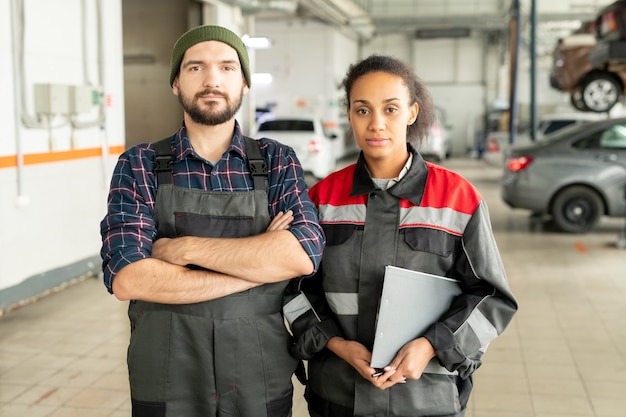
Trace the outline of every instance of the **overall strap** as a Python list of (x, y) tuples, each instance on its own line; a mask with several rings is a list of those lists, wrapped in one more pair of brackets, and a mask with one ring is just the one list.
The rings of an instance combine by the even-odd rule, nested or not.
[[(251, 138), (244, 136), (244, 140), (249, 169), (253, 178), (254, 189), (267, 190), (268, 186), (268, 172), (266, 163), (262, 156), (259, 142)], [(170, 137), (155, 142), (155, 173), (157, 176), (157, 184), (173, 184), (173, 174), (172, 170), (173, 160)]]
[(261, 154), (260, 142), (244, 135), (244, 140), (249, 169), (253, 178), (254, 188), (256, 190), (267, 190), (268, 186), (268, 174), (267, 165)]
[(173, 158), (171, 146), (171, 138), (169, 137), (159, 141), (154, 144), (155, 152), (154, 170), (157, 177), (157, 185), (166, 184), (173, 184), (173, 171), (172, 173)]

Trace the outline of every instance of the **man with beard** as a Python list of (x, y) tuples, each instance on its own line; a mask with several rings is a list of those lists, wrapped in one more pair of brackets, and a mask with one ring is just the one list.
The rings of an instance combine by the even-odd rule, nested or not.
[(200, 26), (182, 35), (174, 45), (171, 60), (170, 85), (185, 111), (180, 130), (164, 140), (134, 146), (120, 156), (111, 181), (107, 213), (101, 223), (104, 282), (109, 292), (121, 300), (128, 300), (131, 331), (128, 360), (133, 416), (150, 417), (179, 416), (192, 417), (221, 416), (290, 417), (293, 388), (290, 380), (298, 363), (287, 353), (291, 340), (281, 314), (281, 296), (289, 278), (312, 275), (318, 268), (325, 241), (313, 205), (309, 199), (302, 169), (292, 149), (269, 139), (254, 140), (243, 136), (235, 116), (250, 85), (249, 59), (243, 41), (230, 30), (217, 26)]

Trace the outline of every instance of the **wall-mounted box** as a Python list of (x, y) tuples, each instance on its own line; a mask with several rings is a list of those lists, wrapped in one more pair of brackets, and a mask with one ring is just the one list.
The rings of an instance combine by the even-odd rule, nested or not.
[(69, 110), (71, 114), (85, 113), (91, 111), (94, 105), (97, 104), (96, 97), (97, 91), (92, 86), (82, 85), (73, 85), (69, 87), (69, 102), (70, 106)]
[(51, 84), (34, 84), (34, 98), (35, 112), (38, 114), (67, 114), (69, 111), (69, 96), (68, 92), (69, 88), (67, 85)]

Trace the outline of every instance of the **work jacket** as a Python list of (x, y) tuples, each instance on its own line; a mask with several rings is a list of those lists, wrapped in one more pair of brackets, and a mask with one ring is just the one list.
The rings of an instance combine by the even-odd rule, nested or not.
[[(312, 416), (462, 416), (472, 388), (472, 374), (479, 366), (489, 343), (503, 331), (517, 310), (517, 303), (509, 288), (504, 269), (491, 228), (487, 206), (477, 190), (459, 174), (425, 161), (409, 144), (414, 159), (408, 171), (395, 185), (384, 191), (376, 187), (361, 156), (356, 163), (327, 177), (310, 189), (311, 199), (317, 207), (327, 241), (320, 269), (314, 277), (301, 280), (290, 288), (283, 309), (296, 338), (292, 354), (308, 361), (307, 397)], [(436, 355), (420, 378), (382, 391), (361, 376), (346, 362), (324, 347), (332, 336), (358, 341), (371, 351), (374, 340), (377, 311), (382, 289), (384, 271), (387, 264), (459, 280), (462, 294), (455, 298), (447, 312), (423, 334), (434, 347)]]

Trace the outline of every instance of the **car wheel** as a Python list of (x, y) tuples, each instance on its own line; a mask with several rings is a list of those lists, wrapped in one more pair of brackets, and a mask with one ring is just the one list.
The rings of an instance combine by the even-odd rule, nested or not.
[(619, 101), (622, 89), (618, 81), (613, 76), (608, 74), (596, 73), (585, 80), (582, 85), (581, 94), (581, 99), (585, 107), (594, 112), (608, 112)]
[(582, 99), (582, 94), (580, 90), (579, 90), (572, 93), (571, 93), (570, 97), (570, 101), (572, 105), (576, 110), (584, 112), (590, 112), (589, 108), (587, 108)]
[(552, 219), (556, 227), (561, 231), (569, 233), (585, 233), (592, 229), (598, 222), (604, 210), (603, 202), (599, 195), (594, 191), (589, 188), (581, 186), (574, 186), (565, 189), (558, 193), (553, 202), (551, 211)]

